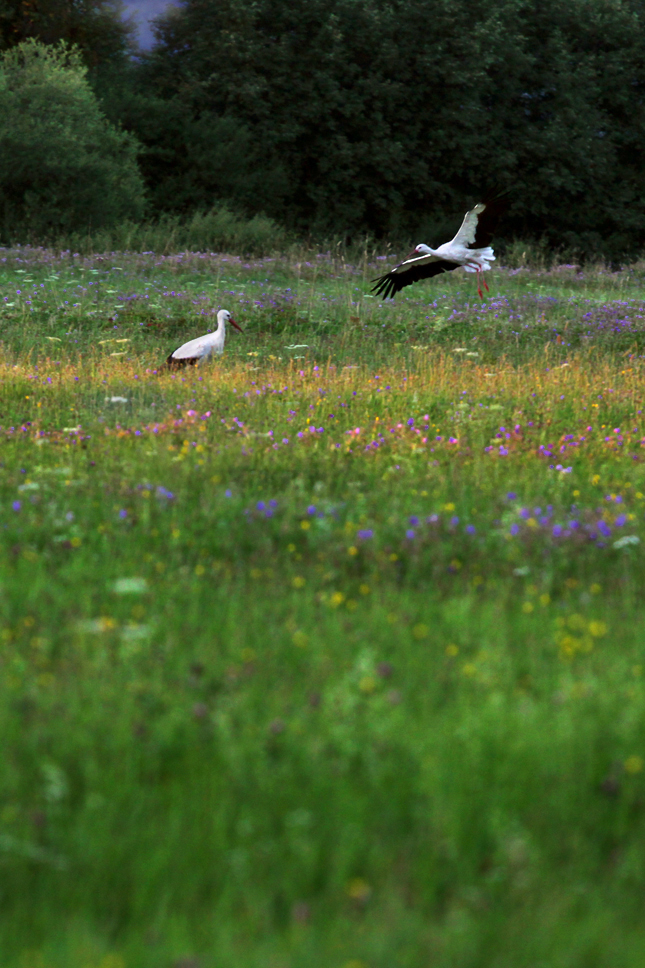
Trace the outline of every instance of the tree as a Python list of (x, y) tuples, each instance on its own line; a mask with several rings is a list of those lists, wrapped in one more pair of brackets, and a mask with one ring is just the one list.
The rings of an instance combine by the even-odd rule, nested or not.
[(31, 38), (48, 45), (55, 45), (62, 41), (75, 46), (82, 52), (84, 62), (88, 67), (97, 69), (116, 61), (120, 62), (131, 50), (133, 27), (121, 17), (122, 7), (118, 0), (4, 0), (0, 6), (0, 49), (8, 49)]
[(260, 209), (298, 229), (349, 235), (364, 231), (383, 236), (447, 231), (465, 204), (476, 200), (492, 185), (520, 183), (507, 225), (521, 236), (546, 237), (552, 243), (613, 255), (639, 247), (645, 240), (645, 175), (641, 162), (645, 145), (645, 31), (640, 0), (491, 0), (486, 5), (459, 0), (187, 0), (157, 21), (158, 43), (142, 68), (149, 94), (168, 107), (157, 107), (158, 127), (147, 117), (141, 137), (147, 148), (142, 162), (158, 206), (205, 207), (223, 196), (247, 210)]
[(136, 163), (137, 146), (133, 137), (110, 124), (102, 113), (87, 79), (80, 53), (65, 46), (48, 47), (30, 39), (0, 56), (0, 227), (4, 240), (53, 237), (57, 232), (83, 230), (110, 225), (123, 218), (136, 218), (142, 214), (144, 200), (143, 182)]

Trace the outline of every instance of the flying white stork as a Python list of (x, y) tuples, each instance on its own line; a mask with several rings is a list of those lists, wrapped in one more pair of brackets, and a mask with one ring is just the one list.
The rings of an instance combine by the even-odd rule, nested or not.
[(208, 360), (212, 355), (223, 353), (226, 333), (226, 323), (230, 322), (238, 331), (244, 332), (226, 309), (220, 309), (217, 315), (218, 326), (215, 331), (189, 341), (173, 351), (167, 358), (166, 363), (171, 368), (180, 368), (190, 365), (198, 365)]
[[(467, 272), (477, 272), (478, 295), (483, 298), (479, 274), (491, 268), (490, 263), (496, 259), (490, 244), (499, 218), (508, 206), (505, 198), (498, 196), (491, 200), (480, 203), (466, 213), (459, 231), (451, 241), (433, 249), (423, 244), (417, 245), (409, 257), (386, 274), (376, 280), (372, 291), (384, 298), (392, 297), (403, 288), (419, 280), (431, 277), (463, 266)], [(488, 292), (488, 286), (483, 279), (484, 286)]]

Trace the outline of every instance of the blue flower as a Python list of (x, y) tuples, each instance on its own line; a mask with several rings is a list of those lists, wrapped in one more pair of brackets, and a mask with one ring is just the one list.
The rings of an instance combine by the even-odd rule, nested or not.
[(409, 528), (406, 532), (406, 538), (407, 538), (411, 540), (415, 538), (415, 531)]

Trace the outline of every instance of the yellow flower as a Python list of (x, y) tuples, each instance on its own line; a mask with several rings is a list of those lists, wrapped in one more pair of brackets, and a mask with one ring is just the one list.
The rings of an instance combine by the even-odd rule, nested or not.
[(601, 587), (599, 584), (595, 583), (590, 586), (589, 590), (592, 595), (596, 595), (600, 593), (601, 591)]
[(292, 586), (297, 589), (302, 588), (306, 583), (306, 579), (301, 576), (295, 576), (292, 580)]
[(369, 585), (365, 584), (361, 584), (359, 587), (359, 591), (361, 595), (366, 595), (370, 594), (370, 589)]
[(414, 626), (412, 630), (413, 637), (418, 640), (422, 640), (428, 636), (429, 630), (425, 624), (421, 624), (421, 623)]
[(524, 602), (522, 606), (522, 612), (526, 614), (531, 614), (534, 610), (534, 604), (531, 602)]
[(392, 553), (391, 555), (390, 553), (389, 560), (393, 562), (394, 562), (398, 560), (398, 556), (396, 553)]
[(445, 651), (447, 656), (451, 657), (455, 657), (459, 652), (459, 647), (455, 644), (451, 643), (446, 647)]
[(471, 677), (475, 676), (477, 670), (475, 664), (471, 663), (466, 663), (462, 668), (462, 672), (464, 676)]
[(455, 510), (455, 504), (451, 502), (447, 503), (443, 506), (443, 510), (447, 512), (451, 512)]
[[(205, 568), (202, 564), (198, 564), (195, 568), (194, 572), (196, 576), (202, 576), (205, 572)], [(253, 574), (253, 569), (252, 572)]]
[(363, 677), (362, 677), (359, 683), (359, 688), (362, 693), (370, 694), (376, 690), (377, 684), (376, 679), (372, 676), (368, 675)]
[[(346, 888), (346, 892), (350, 898), (362, 902), (367, 901), (371, 893), (371, 887), (363, 878), (353, 878), (348, 884)], [(356, 961), (352, 964), (356, 965)]]
[(303, 520), (300, 526), (302, 530), (309, 530), (311, 526), (310, 522), (307, 520)]
[(71, 539), (70, 544), (75, 548), (80, 546), (82, 542), (80, 537), (76, 536)]
[(330, 600), (330, 604), (333, 608), (337, 608), (345, 599), (345, 595), (341, 592), (336, 592), (332, 594)]
[(308, 644), (308, 637), (305, 633), (299, 630), (293, 634), (292, 641), (295, 646), (301, 648), (305, 648)]
[(547, 593), (545, 593), (540, 596), (539, 600), (541, 605), (544, 606), (548, 605), (550, 602), (550, 595)]
[(643, 767), (643, 758), (637, 755), (632, 755), (626, 759), (624, 765), (626, 772), (632, 774), (636, 774), (642, 771)]
[(605, 622), (597, 620), (594, 620), (589, 623), (588, 630), (591, 635), (596, 638), (602, 637), (607, 634), (608, 628)]
[(355, 556), (358, 554), (358, 550), (356, 546), (350, 546), (348, 549), (348, 554), (351, 556)]

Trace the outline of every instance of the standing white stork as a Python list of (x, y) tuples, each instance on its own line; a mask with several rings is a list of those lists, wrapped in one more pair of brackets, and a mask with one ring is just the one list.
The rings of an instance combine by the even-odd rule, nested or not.
[(180, 368), (190, 365), (197, 365), (207, 361), (212, 355), (223, 353), (226, 333), (226, 323), (230, 322), (238, 331), (244, 332), (226, 309), (220, 309), (217, 315), (217, 329), (212, 333), (207, 334), (189, 341), (173, 351), (167, 358), (166, 363), (170, 368)]
[[(483, 298), (479, 274), (491, 268), (490, 263), (496, 259), (490, 244), (499, 218), (508, 205), (505, 198), (498, 196), (492, 200), (478, 204), (466, 213), (459, 231), (451, 241), (433, 249), (423, 244), (417, 245), (408, 259), (394, 267), (391, 271), (376, 280), (372, 291), (385, 298), (392, 297), (403, 288), (419, 280), (431, 277), (463, 266), (467, 272), (477, 272), (478, 295)], [(488, 292), (488, 286), (483, 279), (484, 286)]]

